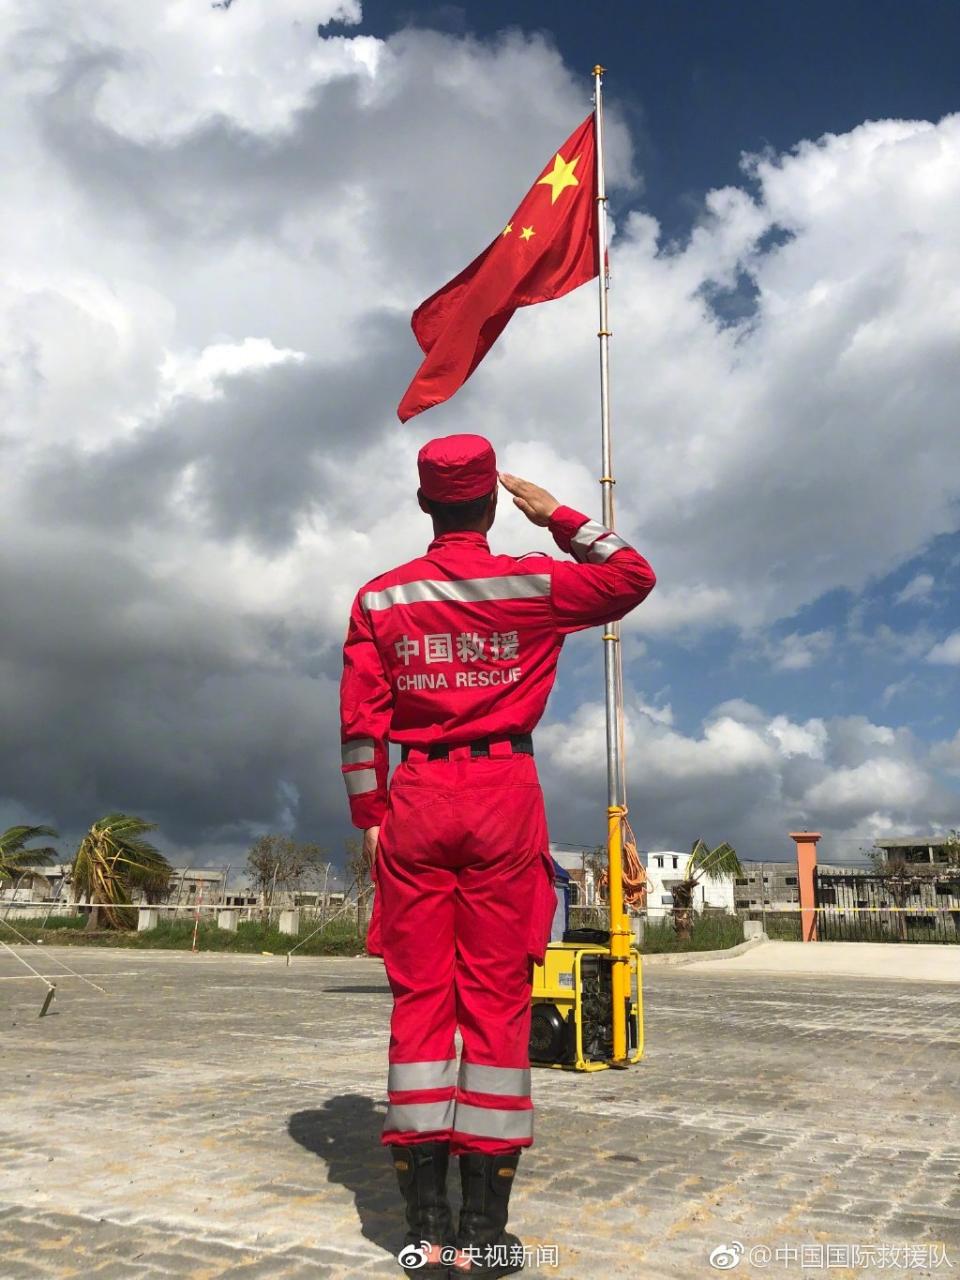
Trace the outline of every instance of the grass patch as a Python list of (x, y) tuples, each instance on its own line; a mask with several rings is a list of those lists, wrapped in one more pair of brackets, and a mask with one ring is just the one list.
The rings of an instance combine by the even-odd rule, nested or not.
[[(50, 918), (44, 929), (41, 921), (20, 921), (14, 927), (30, 941), (42, 943), (146, 949), (189, 950), (192, 946), (195, 922), (190, 919), (170, 920), (146, 931), (85, 930), (86, 917)], [(284, 955), (310, 934), (315, 926), (311, 923), (305, 923), (298, 937), (282, 934), (275, 925), (253, 920), (240, 922), (236, 931), (221, 930), (213, 922), (201, 921), (197, 934), (197, 948), (201, 951), (257, 954), (265, 951)], [(355, 955), (365, 952), (365, 938), (359, 935), (354, 922), (336, 921), (329, 924), (298, 948), (297, 955)], [(6, 932), (11, 943), (16, 942), (16, 936), (0, 927), (0, 935)]]
[(69, 915), (65, 916), (52, 916), (45, 921), (41, 918), (18, 919), (14, 916), (9, 921), (9, 928), (0, 917), (0, 938), (10, 944), (14, 944), (18, 941), (17, 934), (21, 935), (33, 941), (51, 940), (60, 943), (68, 943), (75, 940), (71, 935), (83, 930), (85, 923), (85, 917), (80, 915)]
[[(44, 928), (42, 920), (16, 921), (15, 928), (31, 941), (52, 944), (145, 949), (188, 950), (192, 947), (194, 920), (186, 918), (168, 920), (145, 932), (104, 930), (85, 932), (86, 916), (51, 917)], [(695, 916), (690, 940), (680, 943), (671, 920), (647, 921), (641, 952), (648, 954), (681, 951), (721, 950), (743, 942), (742, 922), (736, 917), (715, 914)], [(244, 954), (285, 954), (316, 927), (305, 920), (297, 938), (280, 933), (275, 925), (253, 920), (240, 922), (236, 931), (221, 930), (211, 921), (201, 921), (198, 931), (197, 950)], [(357, 932), (355, 920), (333, 921), (298, 948), (297, 955), (365, 955), (365, 938)], [(799, 937), (799, 917), (781, 916), (783, 932), (769, 932), (775, 920), (769, 913), (767, 919), (769, 937)], [(608, 918), (598, 911), (595, 922), (579, 917), (570, 924), (595, 923), (596, 927), (608, 928)], [(0, 924), (0, 936), (14, 944), (17, 938)]]
[(26, 925), (47, 931), (83, 929), (87, 917), (76, 914), (68, 915), (52, 915), (45, 921), (39, 918), (20, 921), (12, 920), (11, 923), (21, 932), (26, 932)]
[(768, 911), (764, 918), (764, 926), (767, 937), (773, 940), (794, 941), (801, 941), (801, 920), (799, 912), (790, 913), (786, 912), (778, 913)]
[(640, 951), (645, 954), (656, 954), (668, 952), (718, 950), (735, 946), (744, 941), (742, 923), (735, 915), (695, 915), (690, 937), (683, 941), (678, 938), (672, 920), (647, 921)]
[(608, 931), (610, 919), (609, 910), (601, 908), (573, 907), (569, 912), (569, 928), (596, 928)]

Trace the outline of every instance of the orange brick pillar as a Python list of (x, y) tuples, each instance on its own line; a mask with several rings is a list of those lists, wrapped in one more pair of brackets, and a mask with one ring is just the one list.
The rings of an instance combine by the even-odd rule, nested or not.
[(796, 844), (799, 895), (801, 912), (801, 940), (805, 942), (818, 940), (817, 919), (814, 882), (817, 863), (816, 846), (821, 837), (821, 833), (813, 832), (793, 832), (789, 834)]

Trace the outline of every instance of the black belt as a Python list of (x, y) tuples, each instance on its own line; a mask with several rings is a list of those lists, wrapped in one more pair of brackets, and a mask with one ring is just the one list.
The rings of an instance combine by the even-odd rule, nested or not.
[(458, 745), (470, 747), (471, 758), (482, 758), (491, 756), (490, 748), (491, 742), (509, 741), (514, 754), (534, 755), (533, 739), (531, 734), (520, 734), (502, 738), (487, 738), (464, 744), (433, 743), (418, 747), (414, 745), (402, 745), (401, 760), (406, 763), (411, 748), (426, 752), (429, 760), (448, 760), (451, 749)]

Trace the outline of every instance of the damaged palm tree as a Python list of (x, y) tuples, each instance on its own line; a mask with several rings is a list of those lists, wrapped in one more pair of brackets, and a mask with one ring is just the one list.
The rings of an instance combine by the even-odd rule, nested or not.
[(50, 864), (57, 851), (49, 846), (27, 846), (31, 841), (48, 837), (57, 838), (58, 832), (49, 826), (18, 825), (9, 828), (0, 835), (0, 883), (29, 874), (33, 867)]
[(683, 878), (672, 887), (675, 930), (679, 941), (689, 941), (692, 932), (694, 891), (703, 879), (718, 881), (743, 875), (743, 870), (735, 851), (729, 843), (725, 842), (711, 850), (702, 839), (697, 839), (688, 858)]
[(133, 923), (130, 908), (132, 889), (153, 887), (162, 879), (169, 879), (171, 868), (167, 860), (144, 836), (157, 826), (133, 815), (111, 813), (94, 823), (80, 843), (73, 863), (72, 880), (75, 892), (85, 895), (92, 907), (86, 927), (90, 931), (99, 927), (101, 911), (106, 927), (117, 929), (131, 928)]

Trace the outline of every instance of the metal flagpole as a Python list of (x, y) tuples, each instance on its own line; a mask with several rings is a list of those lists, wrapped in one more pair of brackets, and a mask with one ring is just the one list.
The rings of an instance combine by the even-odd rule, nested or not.
[[(613, 1065), (627, 1065), (627, 1005), (630, 981), (629, 959), (630, 951), (628, 922), (624, 912), (622, 870), (623, 824), (626, 812), (623, 730), (622, 681), (619, 623), (610, 623), (603, 629), (608, 793), (608, 874), (612, 1003)], [(609, 385), (609, 314), (608, 310), (607, 231), (603, 130), (602, 77), (605, 69), (598, 65), (594, 67), (597, 185), (597, 242), (599, 273), (600, 404), (601, 414), (602, 464), (601, 484), (603, 523), (608, 530), (615, 527)]]

